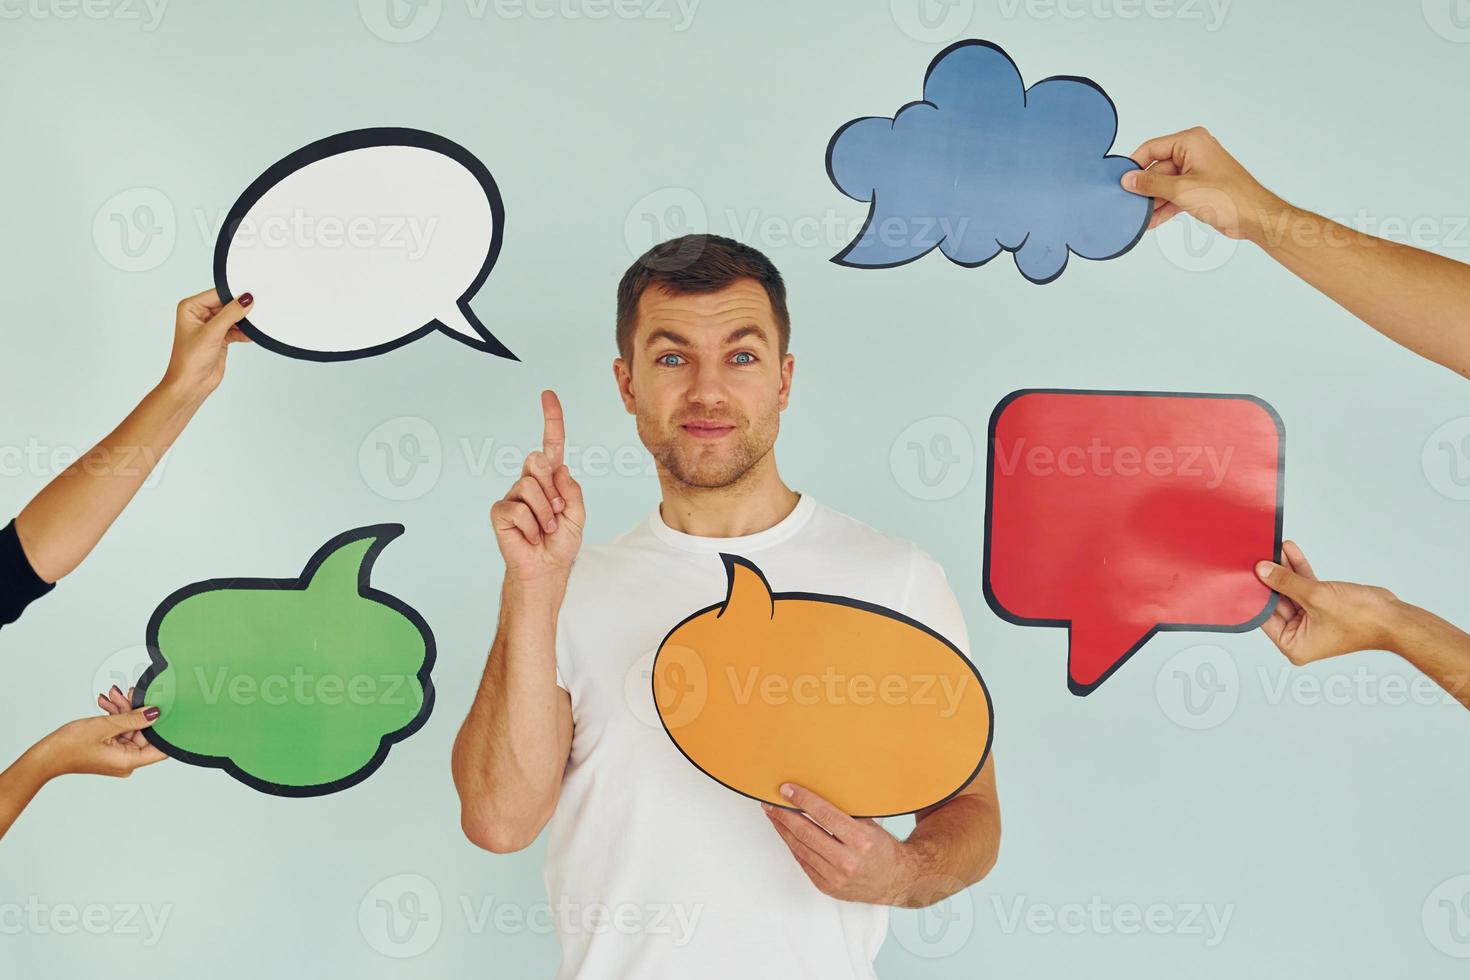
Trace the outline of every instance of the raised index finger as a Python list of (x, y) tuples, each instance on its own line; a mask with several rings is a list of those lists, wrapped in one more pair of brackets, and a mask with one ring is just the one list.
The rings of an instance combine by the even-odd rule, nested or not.
[(543, 450), (551, 465), (553, 472), (562, 465), (565, 445), (565, 430), (561, 406), (558, 398), (554, 391), (548, 389), (541, 392), (541, 402), (544, 419)]

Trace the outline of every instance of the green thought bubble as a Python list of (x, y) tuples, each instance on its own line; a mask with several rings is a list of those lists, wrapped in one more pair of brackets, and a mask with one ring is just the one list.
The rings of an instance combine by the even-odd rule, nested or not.
[(435, 659), (434, 637), (423, 618), (403, 602), (370, 586), (371, 567), (385, 546), (404, 531), (401, 525), (385, 523), (344, 532), (321, 547), (296, 579), (215, 579), (189, 585), (166, 598), (148, 622), (147, 642), (152, 664), (136, 685), (133, 704), (159, 706), (162, 715), (144, 735), (168, 755), (196, 765), (221, 768), (253, 788), (280, 796), (317, 796), (342, 790), (369, 777), (385, 759), (391, 746), (421, 728), (432, 709), (433, 691), (429, 675)]

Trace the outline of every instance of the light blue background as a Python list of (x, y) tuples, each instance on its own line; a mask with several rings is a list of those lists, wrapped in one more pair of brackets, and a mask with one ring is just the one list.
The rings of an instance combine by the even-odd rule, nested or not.
[[(507, 200), (505, 251), (473, 307), (523, 363), (491, 359), (437, 335), (377, 359), (328, 366), (235, 348), (225, 383), (88, 563), (0, 639), (7, 677), (0, 755), (8, 761), (55, 725), (91, 712), (94, 683), (138, 660), (147, 614), (172, 589), (209, 576), (294, 574), (322, 541), (351, 526), (393, 519), (410, 529), (383, 554), (374, 582), (422, 610), (439, 638), (436, 713), (366, 784), (331, 798), (296, 802), (257, 795), (219, 773), (166, 762), (121, 783), (73, 776), (48, 786), (0, 847), (0, 962), (7, 977), (529, 977), (549, 975), (559, 953), (552, 935), (476, 922), (487, 899), (528, 910), (543, 899), (540, 845), (510, 857), (479, 852), (461, 837), (447, 758), (493, 637), (501, 566), (485, 514), (512, 479), (493, 465), (495, 449), (536, 445), (539, 388), (560, 391), (574, 448), (638, 446), (611, 382), (613, 286), (654, 227), (669, 235), (701, 224), (766, 249), (789, 279), (797, 373), (777, 452), (787, 482), (821, 501), (922, 546), (941, 559), (967, 614), (975, 655), (995, 697), (1004, 840), (999, 866), (983, 883), (920, 923), (902, 912), (878, 963), (883, 977), (1460, 977), (1465, 968), (1446, 905), (1470, 893), (1470, 715), (1452, 704), (1382, 704), (1413, 671), (1386, 655), (1363, 655), (1295, 673), (1261, 635), (1160, 635), (1089, 699), (1066, 692), (1063, 632), (1006, 625), (986, 609), (979, 581), (986, 417), (1007, 391), (1029, 386), (1253, 392), (1275, 404), (1288, 428), (1286, 525), (1323, 574), (1376, 583), (1467, 625), (1464, 557), (1470, 545), (1469, 456), (1470, 384), (1384, 340), (1256, 252), (1177, 223), (1112, 263), (1073, 262), (1057, 283), (1031, 286), (1002, 258), (965, 271), (935, 255), (895, 271), (861, 272), (830, 264), (866, 211), (827, 182), (822, 154), (837, 125), (918, 99), (924, 67), (949, 40), (976, 35), (1004, 46), (1030, 82), (1055, 73), (1094, 77), (1120, 107), (1119, 150), (1199, 122), (1290, 201), (1467, 259), (1464, 92), (1470, 45), (1443, 5), (1233, 2), (1218, 16), (1195, 2), (965, 0), (931, 10), (931, 32), (906, 0), (814, 4), (702, 0), (684, 30), (676, 7), (633, 3), (603, 19), (432, 0), (402, 34), (384, 27), (383, 2), (169, 3), (151, 31), (146, 8), (104, 0), (84, 11), (57, 0), (0, 2), (0, 132), (4, 133), (0, 511), (14, 513), (52, 474), (52, 454), (89, 447), (158, 379), (167, 358), (174, 302), (209, 285), (214, 225), (251, 178), (288, 151), (329, 133), (370, 125), (409, 125), (450, 135), (487, 162)], [(1122, 935), (1117, 917), (1048, 927), (1045, 916), (1092, 903), (1164, 905), (1178, 923), (1197, 902), (1232, 916), (1220, 941), (1184, 928)], [(656, 480), (583, 470), (593, 541), (617, 534), (656, 505)], [(145, 906), (170, 918), (151, 947), (112, 911), (101, 936), (34, 928), (26, 906)], [(414, 500), (396, 501), (376, 445), (423, 429), (439, 438)], [(390, 936), (378, 900), (399, 901), (405, 887), (443, 911)], [(927, 489), (909, 442), (939, 448), (949, 434), (949, 481)], [(113, 219), (132, 220), (146, 204), (163, 234), (125, 249)], [(1207, 664), (1226, 687), (1206, 711), (1182, 687)], [(1278, 690), (1296, 676), (1353, 685), (1345, 697)]]

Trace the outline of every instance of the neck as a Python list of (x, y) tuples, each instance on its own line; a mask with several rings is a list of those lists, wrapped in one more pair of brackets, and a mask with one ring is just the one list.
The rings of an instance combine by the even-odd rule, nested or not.
[(696, 487), (683, 483), (661, 469), (659, 473), (663, 496), (659, 511), (663, 522), (672, 529), (700, 537), (732, 537), (753, 534), (770, 528), (790, 514), (798, 502), (799, 495), (784, 484), (775, 468), (773, 452), (768, 454), (731, 485), (716, 488)]

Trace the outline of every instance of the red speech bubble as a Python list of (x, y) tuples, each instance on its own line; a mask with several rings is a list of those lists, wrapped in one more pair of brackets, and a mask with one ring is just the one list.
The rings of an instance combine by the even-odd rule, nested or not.
[(1026, 389), (1011, 393), (997, 405), (990, 419), (984, 579), (985, 599), (1000, 618), (1022, 625), (1069, 628), (1069, 689), (1084, 696), (1102, 684), (1158, 630), (1244, 632), (1265, 622), (1277, 599), (1253, 574), (1256, 561), (1280, 555), (1284, 474), (1284, 427), (1274, 408), (1256, 397), (1243, 395)]

